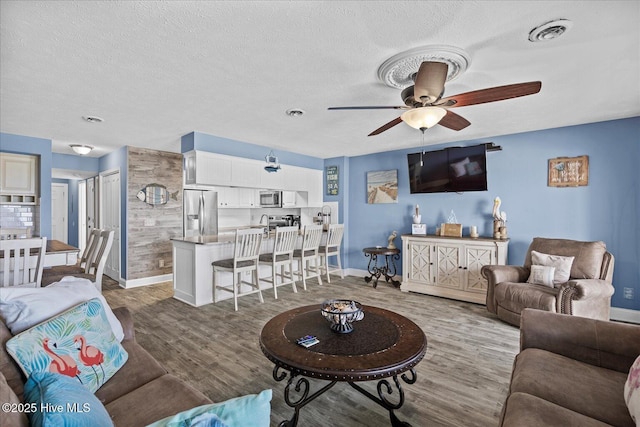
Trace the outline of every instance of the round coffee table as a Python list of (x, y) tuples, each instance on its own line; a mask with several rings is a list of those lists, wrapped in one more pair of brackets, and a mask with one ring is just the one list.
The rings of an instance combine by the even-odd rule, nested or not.
[[(292, 418), (281, 422), (280, 426), (292, 427), (297, 425), (300, 409), (339, 382), (347, 382), (350, 386), (389, 411), (392, 426), (410, 426), (397, 418), (394, 412), (404, 404), (404, 393), (398, 375), (406, 384), (414, 384), (417, 378), (414, 368), (424, 357), (427, 347), (427, 340), (423, 331), (412, 321), (396, 313), (377, 307), (363, 306), (364, 317), (361, 321), (353, 323), (354, 331), (347, 334), (334, 333), (321, 314), (319, 304), (297, 308), (277, 315), (264, 326), (260, 336), (260, 346), (266, 357), (274, 363), (273, 378), (277, 381), (282, 381), (289, 377), (284, 393), (285, 402), (295, 410)], [(317, 336), (319, 343), (307, 348), (296, 344), (296, 339), (307, 335)], [(312, 393), (307, 377), (331, 381), (323, 387)], [(377, 396), (356, 383), (364, 381), (377, 381)]]

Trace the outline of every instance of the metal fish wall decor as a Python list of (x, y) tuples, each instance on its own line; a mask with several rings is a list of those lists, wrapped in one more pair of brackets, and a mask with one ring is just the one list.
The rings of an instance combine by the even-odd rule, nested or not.
[(179, 191), (170, 194), (165, 186), (157, 183), (153, 183), (147, 185), (136, 194), (137, 198), (142, 201), (148, 204), (153, 206), (166, 204), (170, 198), (177, 201), (177, 196)]

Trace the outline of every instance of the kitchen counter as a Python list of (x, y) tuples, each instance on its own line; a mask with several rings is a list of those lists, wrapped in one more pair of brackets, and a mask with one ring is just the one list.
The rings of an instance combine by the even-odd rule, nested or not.
[(176, 241), (180, 242), (191, 243), (201, 245), (208, 245), (226, 243), (234, 243), (234, 235), (206, 235), (204, 236), (180, 237), (175, 237), (171, 238), (172, 241)]
[[(173, 249), (173, 276), (174, 298), (196, 307), (213, 303), (213, 286), (212, 282), (213, 274), (212, 262), (219, 260), (233, 258), (234, 250), (235, 232), (223, 232), (217, 235), (209, 235), (189, 237), (177, 237), (171, 238)], [(269, 253), (273, 252), (275, 229), (262, 239), (261, 253)], [(271, 265), (260, 265), (259, 277), (271, 277)], [(231, 273), (221, 272), (218, 276), (222, 282), (228, 283), (232, 280)], [(217, 300), (232, 298), (233, 294), (229, 292), (220, 292)], [(260, 282), (261, 288), (266, 290), (271, 288), (271, 284), (267, 282)], [(296, 247), (300, 249), (302, 242), (302, 229)], [(323, 237), (323, 242), (326, 242), (326, 231)], [(298, 266), (294, 261), (294, 272)]]

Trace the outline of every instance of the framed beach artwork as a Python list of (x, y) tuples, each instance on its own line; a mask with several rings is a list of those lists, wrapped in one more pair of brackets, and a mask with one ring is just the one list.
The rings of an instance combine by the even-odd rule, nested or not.
[(553, 187), (568, 187), (587, 186), (589, 175), (589, 164), (587, 155), (575, 157), (561, 157), (548, 160), (548, 186)]
[(392, 203), (398, 203), (398, 190), (397, 169), (393, 170), (367, 172), (367, 204)]

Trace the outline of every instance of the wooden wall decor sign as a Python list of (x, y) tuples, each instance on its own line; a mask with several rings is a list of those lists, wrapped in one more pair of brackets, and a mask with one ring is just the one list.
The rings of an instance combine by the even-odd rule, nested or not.
[(338, 166), (326, 166), (326, 195), (335, 196), (339, 195), (339, 170)]
[(457, 237), (461, 237), (462, 235), (462, 224), (446, 223), (445, 223), (441, 225), (441, 235), (444, 236)]
[(548, 186), (553, 187), (567, 187), (588, 186), (589, 164), (587, 155), (575, 157), (560, 157), (548, 160)]

